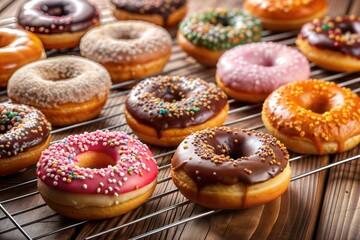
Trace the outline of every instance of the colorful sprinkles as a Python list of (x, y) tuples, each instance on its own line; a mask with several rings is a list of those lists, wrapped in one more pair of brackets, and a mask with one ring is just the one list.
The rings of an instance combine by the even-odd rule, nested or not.
[[(152, 154), (146, 145), (122, 132), (117, 132), (99, 131), (70, 136), (58, 143), (51, 145), (42, 155), (37, 166), (37, 177), (50, 187), (54, 187), (59, 190), (67, 191), (75, 193), (80, 193), (110, 195), (117, 197), (119, 194), (129, 192), (145, 186), (153, 182), (157, 178), (158, 168), (156, 162)], [(102, 152), (106, 153), (114, 158), (114, 164), (103, 168), (92, 168), (79, 166), (79, 160), (76, 155), (89, 151)]]
[(34, 108), (25, 105), (11, 104), (4, 103), (0, 105), (1, 118), (0, 129), (0, 158), (5, 158), (10, 156), (14, 156), (25, 151), (30, 148), (36, 146), (46, 140), (50, 133), (51, 127), (49, 122), (47, 121), (42, 113)]
[(358, 27), (357, 27), (360, 23), (360, 17), (352, 15), (350, 16), (342, 16), (330, 17), (328, 16), (321, 19), (315, 19), (310, 23), (307, 24), (302, 28), (300, 36), (308, 40), (309, 44), (318, 47), (341, 52), (345, 54), (360, 58), (360, 31)]
[(227, 103), (227, 97), (225, 93), (218, 88), (215, 84), (207, 82), (198, 78), (195, 79), (181, 76), (159, 76), (144, 80), (140, 83), (130, 92), (126, 101), (126, 109), (134, 118), (151, 126), (158, 130), (163, 130), (171, 128), (181, 128), (202, 123), (206, 121), (223, 110)]
[(242, 11), (233, 9), (211, 9), (200, 14), (191, 16), (182, 21), (180, 25), (179, 30), (185, 38), (193, 44), (199, 46), (215, 51), (228, 49), (240, 44), (244, 44), (252, 42), (260, 41), (262, 28), (261, 25), (260, 20)]

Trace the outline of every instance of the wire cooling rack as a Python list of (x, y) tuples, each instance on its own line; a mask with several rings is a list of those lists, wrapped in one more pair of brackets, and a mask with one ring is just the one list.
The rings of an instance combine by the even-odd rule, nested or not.
[[(46, 238), (53, 239), (71, 235), (76, 236), (78, 229), (87, 225), (91, 228), (96, 226), (90, 221), (78, 221), (63, 218), (48, 208), (41, 198), (36, 188), (35, 165), (20, 173), (9, 177), (0, 177), (0, 214), (0, 239), (42, 239)], [(131, 229), (145, 221), (152, 222), (153, 228), (149, 231), (135, 230), (126, 238), (135, 239), (150, 238), (158, 233), (165, 233), (173, 228), (194, 220), (215, 214), (223, 210), (213, 210), (203, 209), (199, 212), (188, 215), (183, 214), (183, 209), (195, 204), (182, 197), (172, 183), (169, 172), (170, 162), (174, 149), (168, 149), (151, 147), (159, 164), (159, 175), (158, 184), (153, 196), (148, 199), (145, 205), (140, 207), (121, 217), (113, 225), (111, 219), (98, 222), (96, 224), (106, 223), (108, 227), (93, 231), (88, 235), (80, 237), (87, 239), (105, 238), (113, 236), (112, 234)], [(123, 117), (124, 100), (129, 90), (124, 89), (127, 85), (139, 82), (141, 78), (132, 81), (112, 85), (109, 99), (100, 116), (95, 119), (73, 125), (52, 130), (52, 143), (56, 142), (67, 135), (100, 129), (121, 130), (133, 135), (132, 131), (128, 127)], [(167, 75), (186, 75), (194, 77), (200, 77), (210, 82), (214, 82), (214, 69), (206, 68), (198, 64), (178, 47), (176, 41), (173, 41), (173, 53), (169, 63), (162, 74)], [(262, 104), (247, 104), (229, 99), (230, 108), (229, 115), (224, 125), (240, 127), (265, 131), (264, 127), (260, 120)], [(341, 86), (348, 87), (358, 94), (360, 90), (360, 73), (334, 73), (319, 68), (311, 63), (311, 77), (334, 82)], [(263, 41), (274, 41), (293, 46), (298, 32), (294, 31), (280, 33), (272, 33), (268, 31), (262, 31)], [(308, 176), (360, 158), (360, 153), (357, 154), (298, 175), (292, 176), (291, 181), (295, 181)], [(78, 48), (61, 51), (47, 51), (48, 57), (66, 54), (79, 54)], [(107, 7), (101, 5), (103, 24), (113, 20)], [(8, 18), (0, 21), (0, 27), (15, 27), (15, 18)], [(293, 155), (289, 161), (293, 162), (309, 157), (308, 155)], [(170, 220), (164, 225), (155, 223), (165, 214)], [(0, 92), (0, 99), (7, 102), (6, 90)], [(152, 204), (156, 205), (156, 211), (151, 211)], [(175, 212), (175, 216), (170, 216)]]

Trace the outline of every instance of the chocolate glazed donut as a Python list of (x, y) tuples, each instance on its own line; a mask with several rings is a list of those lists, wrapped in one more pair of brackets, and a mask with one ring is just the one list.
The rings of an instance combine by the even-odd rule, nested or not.
[[(110, 0), (114, 7), (114, 16), (120, 20), (139, 20), (148, 21), (166, 28), (175, 28), (185, 15), (186, 13), (186, 8), (187, 0)], [(158, 17), (162, 18), (160, 21), (156, 18)]]
[[(214, 208), (233, 209), (242, 208), (259, 205), (273, 200), (279, 196), (285, 191), (290, 180), (290, 174), (288, 162), (289, 155), (283, 144), (272, 136), (263, 133), (241, 129), (233, 129), (226, 127), (221, 127), (217, 128), (207, 129), (195, 133), (189, 136), (180, 144), (175, 153), (171, 165), (171, 173), (175, 184), (186, 197), (204, 206)], [(263, 194), (258, 192), (263, 190)]]
[[(99, 25), (99, 14), (95, 6), (91, 4), (86, 0), (32, 0), (27, 2), (21, 7), (17, 17), (19, 26), (38, 35), (38, 36), (42, 41), (46, 49), (54, 48), (64, 48), (73, 47), (79, 44), (80, 39), (91, 27)], [(61, 34), (69, 34), (67, 35), (59, 35)]]
[(303, 26), (300, 35), (303, 39), (307, 39), (308, 43), (313, 46), (323, 49), (327, 49), (340, 52), (344, 54), (353, 56), (360, 59), (360, 18), (356, 19), (356, 16), (347, 16), (341, 17), (339, 16), (333, 19), (328, 17), (321, 20), (314, 21)]

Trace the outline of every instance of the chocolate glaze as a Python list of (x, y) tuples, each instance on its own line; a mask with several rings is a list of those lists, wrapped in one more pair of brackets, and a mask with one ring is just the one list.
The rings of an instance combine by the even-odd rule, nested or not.
[(0, 158), (5, 158), (11, 156), (16, 155), (42, 143), (47, 139), (50, 133), (51, 127), (50, 125), (42, 113), (34, 108), (25, 105), (11, 104), (0, 104), (1, 123), (0, 128)]
[(133, 13), (144, 14), (157, 14), (161, 16), (166, 23), (167, 18), (175, 11), (185, 5), (187, 1), (185, 0), (111, 0), (111, 3), (114, 4), (117, 9)]
[(68, 32), (76, 32), (85, 30), (92, 26), (99, 24), (99, 14), (95, 6), (91, 4), (86, 0), (32, 0), (25, 3), (20, 9), (18, 16), (18, 24), (23, 28), (32, 32), (46, 34)]
[(183, 128), (203, 123), (210, 119), (222, 111), (227, 104), (227, 98), (226, 94), (213, 84), (200, 79), (194, 79), (185, 77), (173, 76), (161, 76), (147, 79), (138, 84), (129, 94), (126, 101), (126, 109), (136, 120), (155, 129), (160, 137), (163, 130), (174, 128)]
[(360, 58), (360, 18), (356, 18), (353, 16), (345, 16), (341, 17), (340, 16), (332, 18), (326, 17), (320, 20), (316, 19), (310, 23), (305, 24), (302, 29), (300, 35), (303, 39), (307, 39), (308, 43), (313, 46), (318, 48), (331, 50), (335, 51), (358, 58)]
[(207, 129), (195, 133), (187, 137), (179, 146), (176, 151), (172, 160), (172, 169), (175, 171), (182, 169), (197, 184), (198, 190), (206, 185), (220, 183), (227, 185), (232, 185), (239, 182), (248, 185), (264, 182), (276, 176), (281, 173), (288, 163), (289, 154), (283, 144), (273, 137), (264, 133), (240, 129), (224, 127)]

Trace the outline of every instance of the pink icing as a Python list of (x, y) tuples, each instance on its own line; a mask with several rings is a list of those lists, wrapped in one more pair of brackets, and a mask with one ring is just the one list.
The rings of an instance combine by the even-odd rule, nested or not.
[(304, 80), (308, 79), (310, 75), (310, 67), (306, 58), (300, 53), (294, 49), (277, 43), (269, 42), (263, 42), (261, 43), (252, 43), (239, 46), (225, 52), (221, 57), (217, 65), (217, 73), (222, 82), (226, 87), (243, 92), (256, 93), (270, 93), (277, 88), (290, 82)]
[[(69, 136), (58, 143), (54, 144), (44, 151), (37, 166), (37, 173), (38, 179), (42, 181), (48, 186), (59, 190), (77, 193), (92, 194), (115, 195), (132, 191), (145, 186), (149, 184), (156, 179), (158, 172), (158, 167), (152, 153), (146, 145), (122, 132), (97, 131), (78, 135)], [(90, 168), (80, 167), (75, 164), (79, 162), (77, 155), (89, 151), (104, 152), (113, 157), (115, 161), (115, 165), (102, 168)]]

